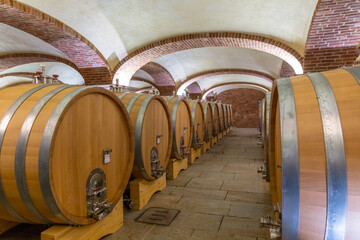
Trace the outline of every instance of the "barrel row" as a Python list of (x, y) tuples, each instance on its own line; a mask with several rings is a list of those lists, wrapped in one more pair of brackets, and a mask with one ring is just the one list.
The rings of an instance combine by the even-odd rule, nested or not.
[(106, 217), (121, 198), (129, 181), (130, 177), (141, 178), (152, 181), (165, 174), (169, 158), (183, 159), (188, 156), (191, 148), (198, 149), (207, 141), (229, 127), (232, 119), (231, 106), (219, 103), (203, 102), (197, 100), (189, 101), (175, 97), (163, 97), (151, 95), (130, 93), (113, 93), (101, 88), (60, 85), (34, 84), (27, 84), (0, 89), (0, 218), (8, 221), (47, 224), (87, 225)]
[(357, 66), (275, 80), (272, 91), (267, 95), (264, 101), (265, 106), (264, 123), (264, 156), (273, 205), (278, 207), (274, 218), (281, 224), (282, 238), (286, 240), (299, 239), (358, 239), (360, 232), (359, 224), (360, 220), (360, 159), (360, 70)]

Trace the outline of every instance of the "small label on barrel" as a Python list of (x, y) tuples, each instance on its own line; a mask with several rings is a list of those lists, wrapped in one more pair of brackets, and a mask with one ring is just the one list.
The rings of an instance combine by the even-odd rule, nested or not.
[(104, 157), (104, 164), (105, 164), (109, 163), (111, 159), (110, 158), (110, 152), (109, 154), (105, 154)]
[(110, 154), (112, 151), (112, 149), (108, 148), (106, 149), (104, 149), (103, 152), (104, 160), (104, 164), (106, 164), (110, 162), (111, 161)]

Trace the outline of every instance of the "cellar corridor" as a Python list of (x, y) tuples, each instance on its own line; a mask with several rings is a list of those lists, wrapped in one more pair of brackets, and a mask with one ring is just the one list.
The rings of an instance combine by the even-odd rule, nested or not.
[[(167, 187), (162, 191), (154, 195), (145, 208), (140, 211), (124, 210), (124, 225), (114, 234), (102, 239), (109, 240), (122, 239), (127, 240), (184, 239), (223, 239), (260, 240), (269, 238), (268, 229), (259, 227), (260, 217), (268, 214), (272, 210), (268, 184), (257, 172), (258, 167), (263, 166), (263, 149), (257, 146), (259, 133), (257, 129), (233, 128), (231, 132), (187, 169), (181, 172), (178, 178), (174, 180), (167, 180)], [(181, 211), (169, 226), (153, 225), (134, 221), (149, 207), (159, 207), (171, 209), (176, 209)]]
[[(115, 233), (103, 238), (103, 240), (142, 240), (161, 239), (183, 240), (190, 239), (225, 240), (230, 239), (253, 240), (269, 239), (268, 229), (259, 227), (260, 217), (271, 213), (271, 201), (268, 184), (256, 171), (263, 163), (263, 149), (257, 146), (259, 130), (250, 128), (233, 128), (231, 132), (227, 135), (205, 154), (200, 157), (174, 180), (167, 180), (167, 187), (162, 191), (155, 194), (147, 205), (140, 211), (135, 211), (124, 208), (124, 225)], [(137, 218), (150, 207), (157, 207), (180, 210), (180, 212), (169, 226), (165, 226), (136, 222)], [(40, 239), (40, 232), (47, 228), (41, 225), (33, 225), (21, 224), (0, 237), (5, 240), (24, 239), (31, 240)]]

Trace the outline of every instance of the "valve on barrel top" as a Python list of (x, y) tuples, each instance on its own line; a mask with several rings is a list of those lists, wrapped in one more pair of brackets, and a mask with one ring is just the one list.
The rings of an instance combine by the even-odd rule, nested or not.
[(123, 92), (123, 90), (124, 86), (119, 85), (119, 79), (116, 79), (116, 84), (112, 85), (110, 85), (110, 91), (115, 92)]
[(52, 76), (47, 76), (46, 73), (46, 66), (44, 64), (40, 64), (40, 71), (39, 71), (34, 74), (33, 75), (33, 83), (38, 84), (53, 84), (54, 81), (58, 81), (58, 78), (59, 76), (55, 74)]
[(185, 158), (189, 156), (190, 152), (188, 151), (186, 151), (187, 146), (185, 144), (185, 136), (187, 127), (184, 127), (183, 132), (183, 134), (180, 139), (180, 156), (183, 158)]
[(165, 170), (166, 169), (161, 169), (160, 165), (160, 161), (158, 155), (158, 151), (156, 147), (153, 147), (150, 153), (151, 171), (151, 175), (156, 178), (158, 178), (162, 176), (164, 174)]
[(197, 146), (200, 147), (204, 144), (200, 139), (199, 136), (199, 129), (200, 125), (198, 122), (197, 127), (195, 133), (195, 141)]
[(88, 217), (93, 218), (97, 220), (101, 220), (111, 213), (113, 208), (113, 204), (108, 202), (107, 197), (106, 177), (104, 172), (101, 168), (97, 168), (92, 171), (88, 177), (86, 185), (87, 212)]

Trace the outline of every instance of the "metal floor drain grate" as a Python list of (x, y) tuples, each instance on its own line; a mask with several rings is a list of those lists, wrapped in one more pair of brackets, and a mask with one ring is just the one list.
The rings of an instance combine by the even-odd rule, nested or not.
[(159, 208), (152, 207), (148, 209), (141, 215), (141, 216), (136, 219), (137, 222), (141, 222), (154, 224), (161, 225), (169, 226), (172, 221), (173, 221), (180, 211), (180, 210), (171, 209)]

